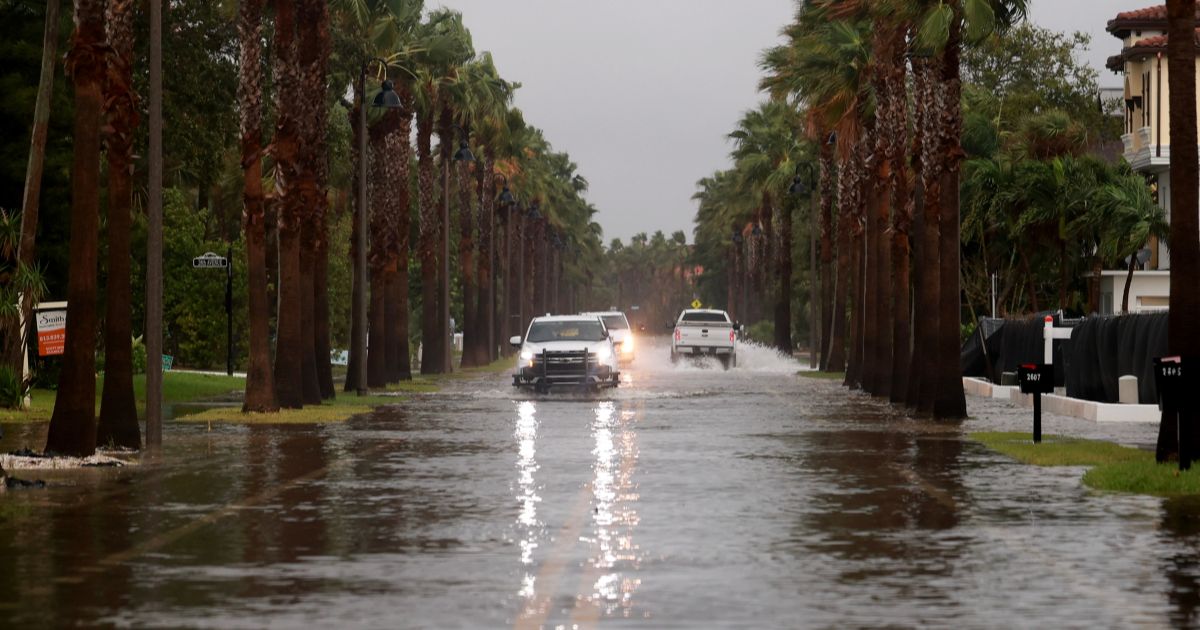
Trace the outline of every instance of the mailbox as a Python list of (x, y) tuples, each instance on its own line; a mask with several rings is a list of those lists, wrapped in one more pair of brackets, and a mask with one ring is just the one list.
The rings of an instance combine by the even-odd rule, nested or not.
[(1048, 394), (1054, 392), (1054, 372), (1053, 365), (1045, 364), (1021, 364), (1018, 371), (1018, 380), (1021, 392), (1028, 394)]
[(1184, 363), (1181, 357), (1176, 356), (1160, 357), (1153, 360), (1156, 386), (1159, 400), (1159, 407), (1163, 409), (1164, 403), (1168, 406), (1174, 408), (1181, 399), (1181, 395), (1186, 392)]

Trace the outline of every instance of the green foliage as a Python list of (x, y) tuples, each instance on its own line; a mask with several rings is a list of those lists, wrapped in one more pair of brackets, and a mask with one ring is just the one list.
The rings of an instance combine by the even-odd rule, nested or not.
[[(173, 355), (177, 366), (210, 369), (224, 366), (226, 355), (225, 269), (193, 269), (192, 258), (208, 252), (226, 255), (226, 244), (209, 236), (203, 221), (206, 213), (198, 212), (186, 194), (178, 189), (169, 189), (164, 192), (164, 352)], [(235, 357), (246, 357), (246, 274), (244, 242), (234, 242), (233, 256)]]
[(1086, 472), (1083, 477), (1084, 484), (1095, 489), (1166, 497), (1200, 495), (1200, 469), (1196, 468), (1181, 472), (1176, 463), (1157, 464), (1151, 456), (1131, 461), (1096, 467)]
[(746, 331), (746, 337), (751, 341), (764, 346), (772, 346), (774, 343), (774, 322), (771, 320), (762, 320), (748, 327)]
[(0, 366), (0, 408), (11, 409), (20, 409), (24, 399), (30, 389), (29, 383), (23, 380), (19, 373), (7, 366)]

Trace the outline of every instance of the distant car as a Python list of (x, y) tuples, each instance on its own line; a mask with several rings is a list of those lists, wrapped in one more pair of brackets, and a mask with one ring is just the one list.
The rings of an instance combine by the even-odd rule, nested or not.
[(672, 338), (671, 353), (672, 363), (683, 357), (715, 356), (726, 370), (737, 365), (737, 333), (741, 326), (730, 319), (728, 313), (722, 310), (708, 309), (688, 309), (681, 312), (675, 324)]
[(620, 364), (625, 364), (631, 363), (635, 356), (635, 341), (633, 332), (624, 313), (620, 311), (613, 310), (600, 312), (585, 312), (580, 314), (581, 316), (594, 317), (600, 318), (609, 332)]
[(544, 392), (558, 386), (579, 386), (595, 389), (619, 386), (619, 365), (610, 335), (601, 319), (594, 316), (573, 315), (536, 317), (531, 322), (524, 338), (515, 336), (510, 339), (512, 346), (519, 347), (518, 364), (512, 380), (514, 387)]

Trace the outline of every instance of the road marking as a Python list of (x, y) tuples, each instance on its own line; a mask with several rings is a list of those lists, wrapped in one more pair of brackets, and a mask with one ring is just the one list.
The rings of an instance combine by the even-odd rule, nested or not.
[(589, 481), (581, 487), (568, 518), (558, 532), (555, 544), (540, 568), (534, 582), (537, 595), (531, 602), (527, 603), (521, 614), (514, 623), (514, 629), (529, 630), (541, 628), (550, 614), (550, 607), (557, 590), (559, 578), (566, 568), (569, 555), (577, 542), (582, 529), (590, 502), (592, 485)]

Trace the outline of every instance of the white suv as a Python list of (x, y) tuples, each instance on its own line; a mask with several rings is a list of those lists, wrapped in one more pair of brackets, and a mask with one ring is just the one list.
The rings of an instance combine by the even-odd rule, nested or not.
[(539, 316), (532, 320), (524, 338), (514, 336), (509, 340), (512, 345), (519, 348), (518, 364), (513, 377), (513, 387), (545, 392), (556, 386), (580, 386), (596, 389), (603, 387), (617, 387), (619, 383), (619, 365), (610, 335), (602, 320), (593, 316)]
[(579, 315), (590, 317), (598, 317), (603, 322), (609, 333), (620, 364), (627, 364), (632, 362), (635, 356), (635, 342), (633, 332), (624, 313), (616, 310), (598, 312), (584, 312)]

